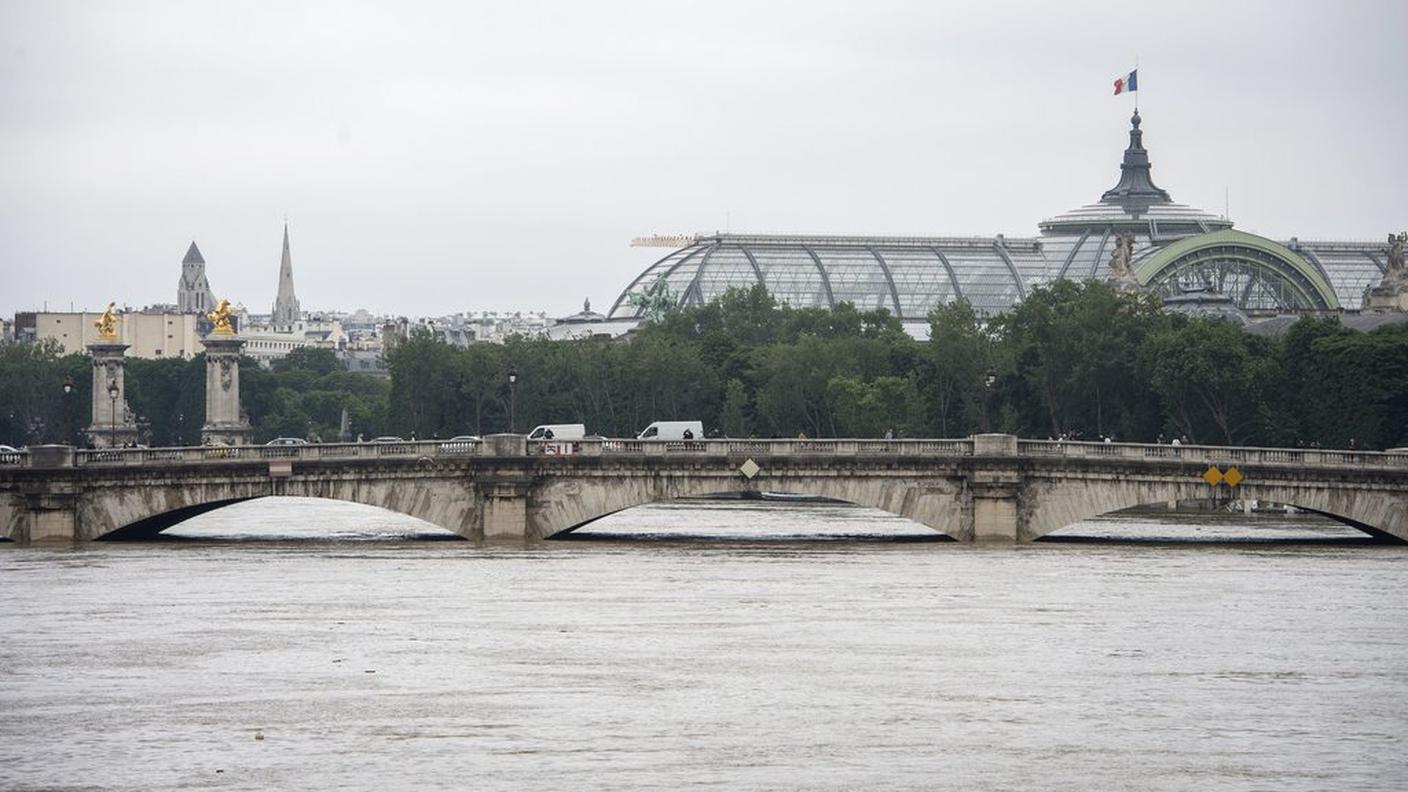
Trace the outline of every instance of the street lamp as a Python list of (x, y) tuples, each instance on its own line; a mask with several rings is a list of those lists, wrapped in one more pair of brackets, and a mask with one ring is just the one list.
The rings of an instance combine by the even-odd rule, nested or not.
[(75, 386), (72, 377), (66, 377), (62, 387), (64, 395), (64, 406), (66, 422), (66, 433), (64, 441), (66, 445), (73, 443), (72, 421), (72, 395)]
[(508, 379), (510, 386), (510, 434), (516, 431), (515, 411), (516, 407), (516, 388), (517, 372), (516, 367), (511, 367), (508, 373)]
[(991, 412), (991, 392), (997, 378), (996, 371), (989, 369), (984, 379), (985, 386), (984, 395), (983, 428), (985, 432), (991, 431), (990, 410)]
[(119, 389), (114, 379), (110, 384), (107, 390), (111, 402), (110, 413), (110, 448), (115, 448), (117, 445), (116, 441), (117, 435), (116, 408), (116, 401), (119, 394)]

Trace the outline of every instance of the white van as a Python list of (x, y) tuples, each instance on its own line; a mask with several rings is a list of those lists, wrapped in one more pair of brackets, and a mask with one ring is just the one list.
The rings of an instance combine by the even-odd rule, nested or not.
[(637, 439), (646, 440), (665, 440), (669, 441), (690, 440), (704, 440), (704, 433), (701, 421), (658, 421), (651, 424), (639, 434)]
[(583, 440), (586, 434), (584, 424), (555, 424), (551, 425), (539, 425), (530, 432), (527, 439), (532, 440), (549, 440), (570, 441)]

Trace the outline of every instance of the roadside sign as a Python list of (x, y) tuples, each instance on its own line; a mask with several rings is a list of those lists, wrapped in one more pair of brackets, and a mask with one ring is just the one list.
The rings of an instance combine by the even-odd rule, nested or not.
[(1234, 488), (1246, 478), (1238, 471), (1236, 467), (1229, 467), (1227, 471), (1223, 476), (1224, 481), (1229, 485), (1227, 486)]
[(1215, 466), (1210, 466), (1201, 477), (1211, 486), (1215, 486), (1224, 480), (1224, 476), (1220, 469)]
[(272, 478), (287, 478), (292, 476), (292, 459), (284, 458), (269, 460), (269, 476)]

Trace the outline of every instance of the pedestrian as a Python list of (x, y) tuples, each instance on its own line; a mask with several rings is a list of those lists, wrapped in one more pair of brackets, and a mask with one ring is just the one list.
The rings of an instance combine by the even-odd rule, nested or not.
[(1353, 451), (1357, 450), (1356, 438), (1351, 437), (1348, 442), (1348, 450)]
[(892, 440), (894, 437), (893, 429), (888, 427), (883, 438), (886, 440)]

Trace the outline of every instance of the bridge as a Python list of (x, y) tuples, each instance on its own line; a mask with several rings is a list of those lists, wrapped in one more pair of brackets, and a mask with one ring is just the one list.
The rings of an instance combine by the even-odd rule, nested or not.
[(188, 517), (241, 501), (273, 495), (329, 498), (380, 507), (421, 519), (472, 540), (528, 541), (562, 536), (596, 519), (638, 505), (709, 494), (775, 491), (828, 497), (901, 515), (963, 542), (1027, 542), (1095, 516), (1135, 506), (1209, 497), (1214, 494), (1288, 504), (1331, 517), (1376, 536), (1408, 542), (1408, 453), (1038, 441), (990, 434), (951, 440), (709, 440), (677, 442), (596, 439), (567, 443), (528, 441), (523, 435), (491, 435), (479, 441), (79, 450), (66, 446), (38, 446), (26, 452), (0, 455), (0, 536), (22, 542), (150, 537)]

